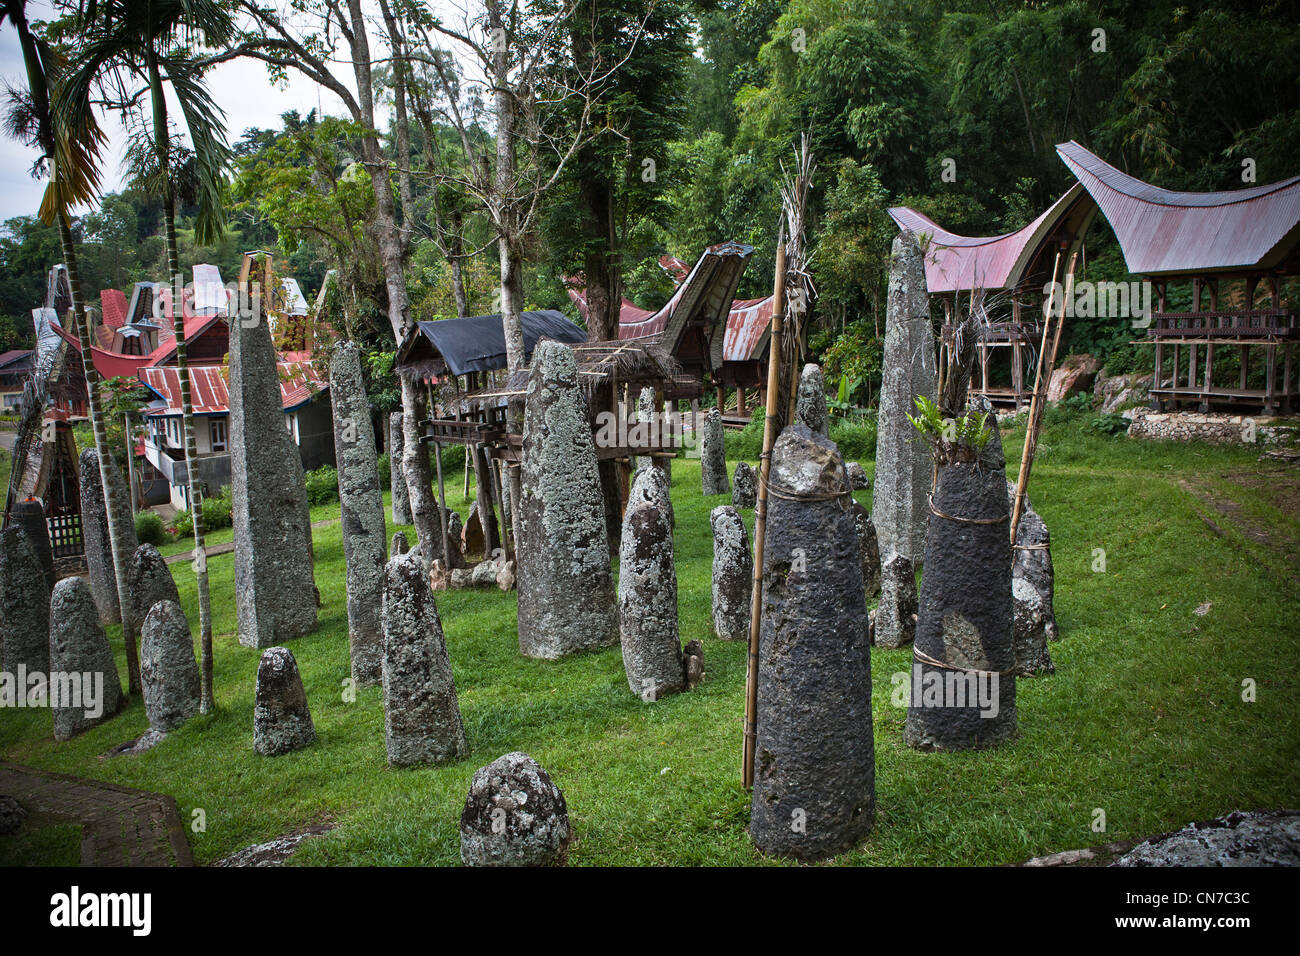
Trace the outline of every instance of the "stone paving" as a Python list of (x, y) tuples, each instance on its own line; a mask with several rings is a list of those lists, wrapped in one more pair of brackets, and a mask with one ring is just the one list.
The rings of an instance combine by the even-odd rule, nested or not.
[(16, 798), (29, 812), (81, 824), (83, 830), (81, 866), (193, 866), (194, 862), (175, 800), (166, 795), (0, 762), (0, 792)]

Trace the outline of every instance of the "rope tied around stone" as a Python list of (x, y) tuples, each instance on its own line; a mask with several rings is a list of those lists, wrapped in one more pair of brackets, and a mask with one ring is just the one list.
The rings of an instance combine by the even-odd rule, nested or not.
[(927, 497), (929, 509), (934, 515), (954, 522), (979, 525), (994, 525), (1009, 521), (1010, 517), (1009, 513), (993, 518), (974, 518), (950, 515), (937, 508), (933, 501), (933, 494)]
[(1002, 671), (993, 671), (970, 667), (964, 667), (937, 660), (919, 649), (914, 644), (913, 649), (914, 661), (943, 669), (980, 675), (987, 675), (1000, 677), (1014, 675), (1016, 671), (1015, 667)]
[(759, 475), (759, 481), (769, 494), (785, 500), (808, 503), (833, 500), (837, 500), (842, 510), (848, 512), (852, 506), (852, 490), (851, 485), (844, 490), (809, 493), (798, 492), (783, 488), (763, 477), (760, 470)]
[(1035, 544), (1017, 544), (1012, 546), (1014, 550), (1050, 550), (1050, 544), (1046, 543), (1037, 543)]

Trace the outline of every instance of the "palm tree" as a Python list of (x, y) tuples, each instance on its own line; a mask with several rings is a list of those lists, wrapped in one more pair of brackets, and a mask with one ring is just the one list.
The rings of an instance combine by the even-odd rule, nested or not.
[[(151, 111), (130, 157), (136, 167), (136, 180), (163, 199), (167, 260), (171, 277), (181, 276), (175, 221), (178, 183), (183, 174), (197, 197), (196, 241), (203, 243), (215, 242), (224, 232), (223, 182), (230, 159), (222, 122), (224, 115), (203, 84), (204, 61), (191, 52), (197, 40), (209, 47), (224, 45), (235, 29), (227, 7), (217, 0), (104, 0), (88, 10), (78, 54), (79, 63), (56, 102), (56, 109), (72, 121), (91, 114), (94, 92), (114, 83), (120, 97), (113, 105), (129, 118), (146, 91)], [(202, 671), (201, 712), (210, 713), (215, 706), (212, 687), (213, 677), (211, 610), (202, 517), (202, 489), (196, 477), (198, 463), (182, 302), (172, 302), (187, 470), (187, 489), (195, 543), (193, 566), (196, 575), (199, 604)], [(163, 82), (169, 83), (178, 101), (193, 148), (188, 151), (174, 142)]]

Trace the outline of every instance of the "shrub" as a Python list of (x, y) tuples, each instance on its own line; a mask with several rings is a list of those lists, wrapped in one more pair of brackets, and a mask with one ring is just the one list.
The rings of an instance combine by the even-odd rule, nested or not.
[(389, 453), (386, 452), (379, 455), (377, 461), (378, 478), (381, 491), (389, 487), (391, 482), (391, 461)]
[(459, 444), (450, 444), (442, 447), (441, 458), (444, 475), (464, 468), (466, 457), (466, 446)]
[(1080, 392), (1054, 404), (1049, 404), (1045, 410), (1043, 421), (1045, 425), (1049, 426), (1069, 423), (1075, 421), (1092, 410), (1092, 396), (1087, 392)]
[(724, 431), (724, 446), (727, 459), (754, 461), (761, 455), (764, 429), (764, 409), (756, 408), (750, 423), (740, 430), (728, 429)]
[(331, 466), (325, 465), (306, 473), (305, 479), (308, 502), (312, 506), (327, 504), (338, 500), (338, 478), (336, 469)]
[(829, 430), (829, 436), (837, 445), (845, 461), (858, 460), (874, 460), (877, 434), (877, 425), (874, 418), (846, 418), (832, 420)]
[(168, 538), (161, 516), (152, 511), (141, 511), (136, 514), (134, 524), (137, 537), (140, 543), (160, 546), (166, 543)]
[(1095, 417), (1089, 422), (1089, 427), (1092, 431), (1111, 436), (1126, 432), (1130, 423), (1122, 414), (1112, 413), (1105, 413)]
[(203, 529), (205, 533), (221, 528), (229, 527), (232, 523), (232, 494), (230, 486), (223, 486), (218, 495), (206, 498), (202, 502), (202, 517)]

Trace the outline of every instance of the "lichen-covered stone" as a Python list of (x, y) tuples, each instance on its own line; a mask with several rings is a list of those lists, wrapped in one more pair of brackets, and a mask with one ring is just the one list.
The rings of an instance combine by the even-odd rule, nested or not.
[(285, 647), (272, 647), (263, 652), (258, 665), (254, 714), (254, 748), (256, 753), (266, 756), (277, 756), (306, 747), (315, 740), (316, 736), (304, 689), (294, 655)]
[(572, 834), (564, 795), (541, 766), (525, 753), (512, 752), (477, 770), (473, 776), (460, 822), (461, 858), (466, 866), (548, 866), (565, 864)]
[(230, 445), (235, 593), (238, 639), (245, 647), (264, 648), (311, 632), (317, 626), (317, 607), (312, 565), (310, 516), (299, 449), (285, 427), (277, 359), (266, 320), (246, 324), (243, 320), (230, 323), (229, 347)]
[(379, 483), (376, 446), (370, 414), (370, 404), (364, 388), (359, 350), (353, 342), (342, 342), (334, 348), (330, 363), (330, 388), (346, 573), (346, 600), (352, 677), (359, 686), (371, 685), (381, 680), (384, 640), (381, 618), (384, 568), (387, 558), (383, 504)]
[(577, 652), (618, 642), (618, 614), (609, 557), (603, 498), (585, 400), (578, 385), (576, 365), (572, 349), (552, 341), (541, 341), (535, 349), (527, 392), (523, 439), (518, 542), (518, 637), (523, 656), (553, 659)]
[[(1011, 566), (1005, 462), (995, 420), (991, 421), (993, 438), (974, 460), (956, 460), (939, 464), (926, 550), (916, 632), (913, 692), (903, 736), (907, 745), (924, 750), (958, 750), (990, 747), (1014, 737), (1016, 730), (1016, 658), (1013, 634)], [(944, 688), (942, 693), (924, 693), (918, 702), (916, 687)], [(986, 400), (977, 400), (975, 407), (992, 417)], [(926, 662), (920, 655), (945, 664), (941, 667)]]
[(855, 528), (857, 532), (866, 598), (872, 598), (881, 590), (881, 561), (875, 528), (870, 515), (866, 508), (855, 500), (852, 507)]
[(169, 601), (179, 604), (178, 590), (169, 568), (155, 545), (146, 543), (137, 547), (132, 557), (127, 576), (130, 598), (135, 622), (143, 622), (154, 605), (162, 601)]
[[(1054, 574), (1050, 550), (1050, 536), (1046, 525), (1026, 496), (1023, 500), (1013, 557), (1012, 580), (1013, 614), (1013, 629), (1018, 676), (1055, 672), (1047, 642), (1058, 640), (1059, 635), (1054, 613)], [(1014, 484), (1007, 482), (1008, 496), (1014, 501)]]
[(753, 557), (748, 535), (743, 518), (734, 506), (719, 506), (710, 512), (710, 523), (713, 535), (712, 592), (712, 621), (715, 635), (724, 640), (748, 640), (750, 627), (753, 574)]
[[(92, 594), (100, 614), (101, 624), (120, 623), (121, 619), (111, 540), (108, 527), (106, 502), (97, 453), (92, 449), (87, 449), (79, 456), (79, 474), (83, 540), (88, 577)], [(124, 487), (117, 497), (118, 509), (116, 521), (125, 531), (130, 555), (138, 545), (128, 492)], [(108, 463), (111, 479), (121, 486), (123, 481), (116, 464), (110, 456)]]
[(1016, 662), (1016, 672), (1018, 676), (1031, 677), (1041, 673), (1054, 673), (1055, 669), (1047, 644), (1048, 615), (1040, 594), (1026, 578), (1013, 574), (1012, 581), (1013, 616), (1013, 634)]
[(30, 547), (38, 562), (46, 581), (47, 592), (54, 588), (55, 582), (52, 547), (49, 535), (48, 525), (43, 506), (39, 500), (23, 500), (15, 503), (11, 509), (11, 527), (21, 528), (27, 534)]
[(151, 728), (161, 734), (173, 731), (199, 712), (201, 690), (199, 669), (194, 652), (190, 626), (180, 606), (175, 601), (165, 600), (155, 604), (144, 619), (141, 634), (141, 688), (145, 708)]
[(828, 435), (829, 417), (826, 399), (824, 377), (820, 366), (814, 363), (807, 363), (801, 371), (796, 398), (796, 420), (816, 433), (824, 436)]
[[(655, 468), (653, 474), (644, 478), (638, 473), (634, 476), (633, 489), (640, 483), (642, 489), (641, 494), (648, 500), (652, 500), (668, 514), (670, 526), (675, 529), (675, 511), (671, 498), (670, 477), (669, 472)], [(629, 504), (631, 500), (631, 489), (629, 489)]]
[(764, 558), (758, 686), (758, 731), (750, 829), (756, 846), (764, 852), (813, 861), (846, 851), (859, 844), (873, 826), (875, 805), (870, 660), (864, 591), (856, 529), (844, 502), (849, 492), (847, 475), (836, 444), (799, 423), (784, 430), (773, 449), (770, 480), (775, 493), (770, 496)]
[(741, 461), (736, 465), (732, 486), (732, 505), (737, 508), (743, 508), (752, 509), (756, 506), (758, 489), (758, 476), (756, 472), (747, 462)]
[(874, 645), (885, 648), (897, 648), (909, 645), (914, 641), (918, 600), (914, 566), (904, 555), (895, 554), (887, 557), (880, 565), (880, 600), (874, 615)]
[(644, 700), (653, 701), (681, 691), (684, 685), (684, 674), (678, 628), (676, 579), (671, 518), (660, 499), (657, 469), (644, 469), (639, 474), (629, 494), (622, 532), (618, 589), (621, 644), (626, 676), (630, 689)]
[(846, 464), (851, 484), (854, 490), (865, 490), (871, 488), (871, 483), (866, 474), (861, 464), (855, 461), (851, 461)]
[(730, 489), (726, 466), (723, 423), (718, 408), (710, 408), (704, 418), (701, 429), (701, 460), (702, 492), (705, 496), (730, 493)]
[(1176, 866), (1181, 867), (1227, 867), (1300, 866), (1300, 811), (1263, 809), (1245, 812), (1235, 811), (1219, 818), (1191, 823), (1179, 830), (1143, 842), (1115, 861), (1114, 867)]
[(386, 744), (389, 763), (400, 766), (441, 761), (464, 755), (468, 748), (446, 644), (435, 600), (417, 555), (394, 557), (386, 567), (383, 603), (384, 656), (383, 677)]
[(50, 592), (46, 577), (25, 530), (15, 524), (0, 532), (0, 662), (7, 673), (16, 675), (21, 666), (29, 673), (48, 673), (50, 669)]
[(914, 402), (918, 395), (937, 400), (937, 362), (922, 255), (913, 234), (905, 229), (894, 241), (891, 258), (876, 451), (876, 468), (871, 511), (882, 555), (900, 553), (916, 564), (923, 558), (928, 512), (926, 497), (932, 484), (932, 459), (907, 416), (918, 414)]
[(688, 641), (683, 650), (683, 666), (685, 677), (685, 690), (694, 690), (704, 678), (703, 647), (702, 643), (699, 639)]
[(399, 532), (393, 533), (390, 549), (390, 553), (394, 558), (408, 553), (410, 549), (407, 538), (404, 532)]
[(409, 501), (409, 495), (404, 468), (404, 435), (401, 412), (391, 412), (389, 416), (389, 453), (391, 508), (392, 523), (400, 525), (408, 525), (412, 523)]
[[(124, 701), (115, 660), (87, 583), (83, 577), (69, 577), (57, 583), (51, 595), (49, 617), (49, 675), (48, 690), (53, 717), (54, 738), (59, 741), (66, 741), (106, 721), (118, 712)], [(62, 696), (68, 688), (74, 690), (71, 698)]]

